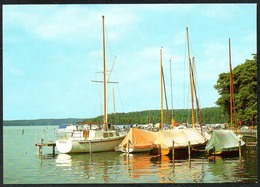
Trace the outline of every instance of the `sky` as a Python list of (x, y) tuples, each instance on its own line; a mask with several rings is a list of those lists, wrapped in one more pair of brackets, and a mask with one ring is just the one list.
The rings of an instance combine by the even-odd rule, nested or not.
[(214, 86), (217, 82), (219, 74), (229, 71), (228, 52), (228, 38), (231, 40), (232, 67), (244, 63), (246, 59), (253, 59), (251, 54), (256, 53), (256, 4), (133, 4), (109, 5), (101, 4), (77, 5), (70, 4), (66, 5), (3, 5), (3, 120), (57, 118), (90, 118), (103, 114), (103, 86), (99, 83), (92, 82), (92, 80), (102, 80), (103, 63), (102, 58), (102, 15), (105, 16), (106, 62), (107, 72), (110, 81), (115, 81), (119, 84), (108, 84), (108, 113), (119, 112), (127, 112), (160, 109), (160, 49), (162, 49), (162, 59), (164, 70), (167, 95), (169, 108), (180, 109), (191, 107), (189, 91), (188, 58), (186, 35), (186, 26), (188, 26), (191, 55), (195, 57), (196, 73), (196, 83), (201, 108), (214, 107), (219, 95)]

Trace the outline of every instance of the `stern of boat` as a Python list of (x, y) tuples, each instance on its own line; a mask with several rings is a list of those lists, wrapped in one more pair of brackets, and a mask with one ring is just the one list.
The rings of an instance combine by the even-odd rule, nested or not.
[(70, 153), (70, 152), (72, 149), (72, 141), (70, 140), (57, 140), (56, 142), (56, 146), (57, 150), (61, 153)]

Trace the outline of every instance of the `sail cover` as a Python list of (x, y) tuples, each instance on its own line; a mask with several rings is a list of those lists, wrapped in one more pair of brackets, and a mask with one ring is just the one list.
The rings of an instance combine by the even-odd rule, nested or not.
[(131, 128), (126, 136), (120, 144), (119, 147), (126, 145), (127, 145), (128, 141), (130, 140), (132, 146), (136, 148), (144, 148), (148, 146), (151, 146), (154, 142), (157, 136), (158, 132), (154, 132), (145, 130), (143, 130), (136, 128)]
[(241, 145), (242, 147), (245, 143), (245, 142), (237, 137), (232, 130), (214, 130), (212, 134), (211, 138), (208, 143), (207, 142), (206, 149), (207, 151), (213, 149), (214, 146), (215, 148), (215, 150), (220, 152), (224, 149), (230, 148), (234, 148), (239, 146), (239, 141), (241, 141)]
[(186, 147), (188, 146), (188, 142), (190, 141), (190, 145), (197, 145), (206, 143), (207, 140), (194, 128), (188, 128), (184, 129), (178, 129), (160, 130), (157, 138), (154, 143), (158, 145), (160, 144), (162, 149), (166, 149), (170, 147), (172, 147), (173, 141), (174, 139), (174, 146), (177, 148)]

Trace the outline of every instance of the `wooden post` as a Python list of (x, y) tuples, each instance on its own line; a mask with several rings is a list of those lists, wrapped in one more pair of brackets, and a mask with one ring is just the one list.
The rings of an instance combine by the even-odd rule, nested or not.
[(188, 141), (188, 157), (190, 161), (190, 156), (191, 152), (190, 147), (190, 141)]
[(161, 145), (159, 143), (158, 147), (158, 151), (160, 156), (161, 156)]
[(242, 154), (241, 156), (241, 140), (239, 140), (239, 156), (241, 159)]
[(43, 138), (41, 138), (41, 143), (39, 145), (39, 155), (42, 155), (42, 148), (43, 142)]
[(174, 143), (175, 143), (173, 139), (172, 144), (172, 157), (174, 163)]
[(213, 148), (214, 160), (214, 164), (215, 162), (215, 145)]
[(42, 148), (40, 143), (39, 146), (39, 155), (42, 155)]
[(92, 152), (92, 150), (91, 147), (92, 149), (91, 144), (91, 140), (89, 140), (89, 149), (90, 155)]
[(128, 140), (127, 148), (127, 152), (129, 155), (130, 147), (130, 142), (132, 141)]
[(53, 154), (53, 158), (55, 155), (55, 145), (51, 146), (53, 147), (53, 153), (52, 151)]

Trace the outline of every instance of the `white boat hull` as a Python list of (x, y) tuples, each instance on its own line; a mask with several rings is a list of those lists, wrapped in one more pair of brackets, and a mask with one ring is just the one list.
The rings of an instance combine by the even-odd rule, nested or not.
[(56, 143), (57, 150), (61, 153), (86, 153), (97, 152), (110, 151), (114, 151), (116, 146), (118, 146), (124, 138), (124, 136), (122, 136), (120, 137), (107, 139), (91, 140), (81, 140), (83, 141), (77, 140), (57, 140)]

